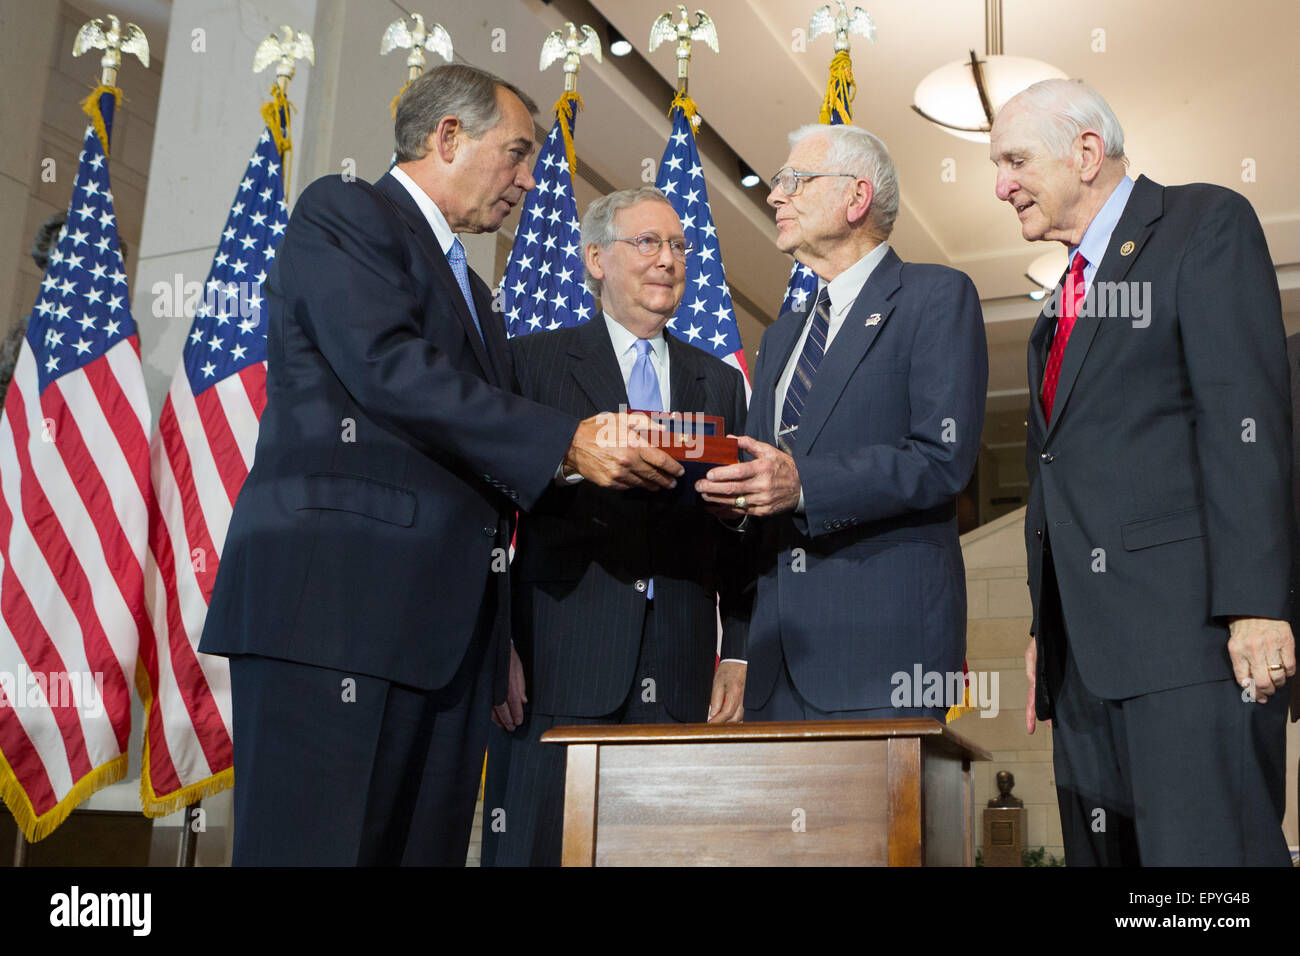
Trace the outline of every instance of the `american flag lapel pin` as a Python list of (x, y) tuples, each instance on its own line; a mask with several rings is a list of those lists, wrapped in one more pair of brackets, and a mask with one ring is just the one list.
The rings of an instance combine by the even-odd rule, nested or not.
[(865, 321), (865, 327), (872, 327), (878, 325), (882, 319), (881, 313), (872, 313)]

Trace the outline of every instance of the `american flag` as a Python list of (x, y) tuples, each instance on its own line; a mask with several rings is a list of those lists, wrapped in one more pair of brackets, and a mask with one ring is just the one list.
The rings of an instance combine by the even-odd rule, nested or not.
[(668, 326), (679, 338), (731, 364), (748, 377), (743, 348), (724, 271), (699, 157), (690, 120), (681, 106), (675, 105), (672, 112), (673, 129), (658, 169), (656, 185), (666, 195), (681, 219), (685, 236), (695, 249), (687, 260), (687, 281), (681, 304)]
[(150, 519), (150, 559), (147, 578), (152, 631), (142, 643), (141, 660), (149, 685), (142, 784), (146, 814), (158, 817), (230, 786), (233, 776), (229, 672), (226, 660), (196, 652), (233, 507), (253, 460), (260, 418), (265, 405), (267, 330), (261, 288), (287, 222), (280, 153), (269, 130), (263, 130), (240, 182), (214, 258), (153, 440), (151, 469), (157, 504)]
[[(148, 470), (148, 410), (136, 325), (131, 315), (105, 151), (93, 124), (86, 130), (67, 216), (41, 286), (0, 419), (0, 792), (28, 841), (50, 834), (86, 796), (126, 775), (132, 689), (139, 643), (147, 632), (143, 576), (151, 495)], [(100, 111), (106, 136), (111, 130), (115, 90), (86, 101), (87, 112)]]
[(538, 186), (527, 194), (502, 283), (507, 332), (511, 338), (535, 331), (578, 325), (588, 320), (594, 312), (594, 299), (585, 285), (580, 234), (570, 166), (560, 125), (567, 120), (558, 115), (533, 171)]

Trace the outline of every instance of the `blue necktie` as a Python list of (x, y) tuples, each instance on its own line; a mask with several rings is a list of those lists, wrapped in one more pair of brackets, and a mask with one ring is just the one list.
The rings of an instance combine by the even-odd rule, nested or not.
[(474, 303), (469, 281), (466, 255), (459, 238), (455, 238), (447, 254), (448, 262), (461, 290), (481, 339), (483, 338), (481, 326)]
[(815, 375), (824, 356), (829, 326), (829, 314), (830, 302), (829, 295), (824, 289), (817, 302), (812, 322), (787, 390), (778, 431), (778, 438), (785, 437), (787, 445), (796, 430)]
[[(653, 352), (653, 345), (649, 340), (637, 339), (635, 346), (638, 354), (628, 381), (628, 396), (631, 408), (646, 411), (664, 411), (657, 373), (650, 357)], [(649, 579), (645, 598), (652, 599), (654, 595), (654, 580)]]

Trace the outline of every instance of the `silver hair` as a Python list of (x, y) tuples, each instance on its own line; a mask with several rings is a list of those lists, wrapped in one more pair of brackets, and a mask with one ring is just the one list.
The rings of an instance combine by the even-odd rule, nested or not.
[(888, 238), (892, 231), (899, 207), (899, 189), (896, 171), (885, 144), (876, 136), (864, 129), (851, 125), (808, 124), (789, 133), (789, 142), (792, 149), (810, 136), (820, 136), (828, 142), (828, 148), (821, 171), (849, 173), (872, 182), (873, 192), (869, 214), (871, 222), (883, 238)]
[[(654, 186), (644, 186), (639, 188), (618, 190), (596, 200), (589, 205), (581, 221), (580, 240), (585, 266), (585, 251), (591, 245), (606, 247), (615, 239), (613, 221), (616, 213), (644, 201), (659, 201), (673, 207), (666, 195)], [(600, 296), (601, 281), (586, 274), (584, 282), (593, 295)]]
[(397, 162), (416, 161), (426, 156), (428, 137), (437, 127), (442, 118), (449, 115), (457, 117), (468, 136), (476, 140), (498, 123), (500, 114), (496, 91), (498, 87), (503, 87), (518, 97), (531, 114), (537, 115), (537, 104), (517, 86), (487, 71), (463, 64), (453, 64), (435, 66), (412, 82), (402, 94), (397, 106), (394, 130)]
[(1127, 160), (1124, 151), (1124, 137), (1121, 125), (1107, 102), (1098, 92), (1083, 81), (1054, 78), (1036, 82), (1019, 93), (1010, 102), (1031, 107), (1038, 115), (1035, 124), (1044, 145), (1050, 154), (1060, 159), (1068, 159), (1077, 137), (1086, 130), (1095, 131), (1102, 138), (1106, 158)]

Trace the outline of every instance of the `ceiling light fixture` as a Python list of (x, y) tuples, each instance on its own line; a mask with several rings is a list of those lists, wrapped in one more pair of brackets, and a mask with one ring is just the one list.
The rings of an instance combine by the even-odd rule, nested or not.
[(1064, 72), (1044, 62), (1029, 58), (1002, 55), (1002, 31), (1001, 0), (985, 0), (986, 57), (980, 59), (972, 49), (968, 59), (946, 64), (928, 74), (916, 87), (912, 108), (916, 113), (950, 134), (973, 142), (988, 143), (991, 126), (997, 112), (1005, 102), (1034, 82), (1050, 78), (1068, 78)]
[(1068, 265), (1068, 253), (1064, 245), (1054, 244), (1054, 249), (1039, 256), (1031, 262), (1024, 275), (1039, 288), (1033, 292), (1028, 293), (1031, 299), (1039, 301), (1054, 289), (1060, 280)]
[(607, 48), (612, 55), (621, 57), (627, 55), (632, 52), (633, 48), (632, 44), (610, 25), (607, 25)]
[(740, 184), (748, 189), (761, 184), (761, 179), (755, 171), (742, 161), (739, 161), (740, 175)]

